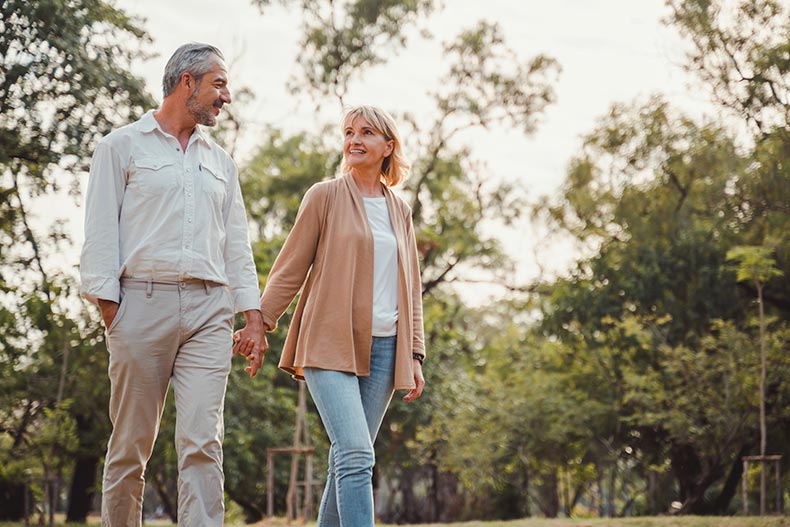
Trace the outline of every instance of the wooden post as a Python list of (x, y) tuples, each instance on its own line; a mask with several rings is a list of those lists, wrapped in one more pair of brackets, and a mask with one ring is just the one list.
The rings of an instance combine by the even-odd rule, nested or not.
[(305, 480), (304, 482), (305, 486), (305, 495), (303, 516), (305, 521), (312, 520), (313, 496), (313, 475), (312, 452), (308, 452), (306, 455)]
[[(298, 396), (293, 445), (287, 448), (267, 448), (267, 514), (270, 518), (274, 513), (274, 500), (273, 496), (274, 478), (274, 470), (273, 455), (277, 453), (291, 453), (291, 467), (286, 502), (287, 518), (288, 522), (297, 518), (301, 513), (303, 525), (312, 514), (313, 502), (313, 473), (312, 456), (314, 449), (311, 445), (307, 420), (306, 395), (306, 386), (304, 382), (300, 382)], [(305, 455), (305, 473), (303, 481), (299, 481), (300, 456)]]
[(743, 460), (742, 489), (742, 493), (743, 511), (744, 516), (748, 516), (749, 512), (748, 501), (748, 476), (749, 462), (745, 457)]
[(303, 432), (305, 427), (306, 401), (306, 390), (304, 382), (299, 382), (298, 393), (298, 398), (293, 445), (293, 449), (291, 467), (287, 497), (287, 518), (289, 521), (297, 518), (299, 495), (298, 482), (298, 475), (300, 463), (299, 454), (296, 450), (300, 449)]
[(304, 443), (307, 450), (306, 452), (304, 486), (305, 497), (304, 502), (303, 515), (304, 521), (312, 520), (313, 500), (313, 450), (307, 422), (306, 397), (302, 397), (299, 402), (304, 405), (302, 418), (304, 429), (303, 428)]
[[(781, 514), (783, 509), (780, 470), (781, 455), (760, 455), (756, 456), (743, 456), (743, 487), (742, 491), (743, 499), (743, 511), (744, 515), (748, 515), (748, 479), (747, 475), (750, 461), (759, 462), (761, 466), (761, 479), (766, 475), (765, 464), (773, 462), (775, 469), (776, 501), (775, 513)], [(766, 513), (764, 505), (767, 498), (767, 492), (765, 492), (761, 480), (761, 515)]]
[(775, 510), (776, 514), (783, 514), (783, 506), (781, 488), (780, 468), (781, 460), (781, 455), (779, 459), (775, 460), (775, 483), (776, 505)]
[(274, 498), (273, 494), (274, 478), (274, 474), (273, 453), (270, 448), (267, 451), (267, 516), (272, 517), (274, 513)]

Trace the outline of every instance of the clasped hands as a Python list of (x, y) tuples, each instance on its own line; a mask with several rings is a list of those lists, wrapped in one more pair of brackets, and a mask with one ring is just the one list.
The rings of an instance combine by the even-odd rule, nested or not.
[(237, 355), (242, 355), (250, 363), (245, 367), (245, 371), (249, 372), (250, 378), (253, 378), (261, 367), (264, 356), (269, 347), (268, 342), (265, 335), (266, 327), (263, 322), (261, 312), (257, 310), (243, 311), (247, 322), (245, 327), (235, 332), (233, 336), (234, 344), (232, 350), (233, 358)]

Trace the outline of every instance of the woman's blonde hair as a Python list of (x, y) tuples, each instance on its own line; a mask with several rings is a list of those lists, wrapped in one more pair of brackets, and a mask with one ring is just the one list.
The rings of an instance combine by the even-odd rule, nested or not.
[[(373, 106), (364, 105), (351, 108), (346, 113), (341, 124), (344, 129), (349, 122), (353, 122), (357, 117), (362, 116), (375, 129), (384, 136), (387, 141), (393, 140), (394, 145), (392, 153), (383, 160), (381, 170), (381, 180), (386, 186), (391, 187), (401, 183), (409, 174), (411, 165), (403, 152), (400, 136), (394, 120), (390, 114), (383, 110)], [(341, 172), (346, 173), (350, 171), (350, 167), (346, 165), (345, 156), (341, 164)]]

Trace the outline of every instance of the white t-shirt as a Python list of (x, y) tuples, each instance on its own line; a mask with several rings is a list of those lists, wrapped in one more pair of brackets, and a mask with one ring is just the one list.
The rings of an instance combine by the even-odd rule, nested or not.
[(397, 243), (390, 219), (385, 197), (363, 197), (364, 204), (374, 240), (373, 312), (372, 335), (378, 337), (393, 336), (397, 334), (398, 307), (398, 260)]

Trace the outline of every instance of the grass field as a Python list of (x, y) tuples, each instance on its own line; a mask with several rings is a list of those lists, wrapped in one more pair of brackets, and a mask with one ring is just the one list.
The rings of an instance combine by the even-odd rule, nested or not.
[[(674, 516), (670, 517), (650, 517), (607, 519), (592, 518), (568, 519), (526, 519), (502, 522), (498, 521), (490, 522), (484, 521), (447, 524), (425, 524), (413, 527), (575, 527), (760, 527), (790, 527), (790, 516), (748, 517), (711, 517), (689, 516)], [(295, 527), (301, 526), (301, 522), (293, 522), (289, 524), (283, 519), (270, 519), (258, 523), (251, 527), (285, 527), (289, 525)], [(56, 522), (55, 527), (97, 527), (101, 525), (98, 519), (87, 524), (66, 524), (62, 522)], [(172, 523), (160, 522), (152, 522), (145, 525), (160, 527), (174, 527)], [(0, 527), (23, 527), (24, 523), (0, 522)], [(244, 527), (244, 524), (226, 524), (226, 527)], [(30, 525), (38, 525), (37, 518)], [(308, 523), (307, 526), (314, 526), (314, 523)], [(380, 527), (387, 527), (384, 523)]]

